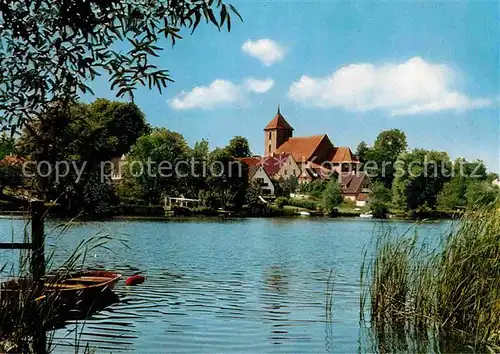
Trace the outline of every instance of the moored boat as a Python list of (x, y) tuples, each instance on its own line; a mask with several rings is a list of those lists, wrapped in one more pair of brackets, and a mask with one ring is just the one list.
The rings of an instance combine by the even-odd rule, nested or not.
[[(121, 277), (121, 274), (113, 272), (101, 270), (89, 270), (78, 272), (67, 272), (59, 271), (47, 275), (44, 279), (44, 284), (42, 288), (38, 293), (37, 300), (50, 299), (71, 304), (90, 302), (94, 302), (105, 293), (111, 292)], [(34, 285), (31, 280), (22, 278), (8, 281), (1, 284), (0, 292), (0, 296), (11, 296), (34, 289)]]

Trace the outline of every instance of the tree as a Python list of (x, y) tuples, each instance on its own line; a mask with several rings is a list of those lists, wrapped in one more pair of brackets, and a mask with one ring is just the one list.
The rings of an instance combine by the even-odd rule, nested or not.
[(286, 197), (290, 197), (290, 193), (294, 193), (299, 185), (297, 177), (292, 175), (285, 179), (285, 178), (281, 176), (277, 181), (273, 181), (273, 182), (275, 186), (275, 195), (279, 197), (281, 196)]
[(0, 193), (2, 195), (5, 187), (13, 187), (20, 186), (23, 182), (21, 166), (22, 166), (22, 161), (17, 156), (16, 140), (12, 137), (8, 136), (5, 133), (0, 136)]
[(371, 203), (376, 203), (374, 202), (383, 203), (390, 203), (392, 199), (392, 193), (390, 189), (386, 188), (383, 184), (379, 182), (375, 182), (372, 187), (371, 189), (370, 196), (369, 200), (370, 198)]
[(392, 188), (395, 173), (394, 164), (400, 154), (406, 150), (407, 146), (406, 137), (405, 133), (397, 129), (393, 129), (389, 130), (383, 131), (377, 136), (373, 147), (371, 148), (363, 141), (358, 145), (357, 152), (358, 157), (362, 163), (361, 169), (367, 171), (374, 180), (382, 183), (387, 188)]
[(479, 206), (490, 206), (495, 204), (499, 200), (500, 196), (500, 190), (498, 187), (486, 182), (477, 182), (471, 184), (467, 190), (467, 203), (469, 207), (473, 208)]
[(16, 140), (15, 138), (11, 137), (4, 133), (0, 135), (0, 160), (4, 159), (6, 156), (11, 155), (17, 155)]
[(370, 150), (370, 149), (365, 141), (361, 141), (358, 146), (356, 152), (356, 156), (357, 156), (359, 161), (363, 164), (367, 161), (368, 154)]
[(331, 179), (323, 193), (323, 208), (328, 214), (332, 214), (336, 209), (343, 201), (342, 193), (339, 182), (335, 179)]
[(401, 154), (398, 159), (397, 164), (397, 171), (392, 190), (393, 192), (393, 203), (411, 210), (415, 210), (420, 207), (425, 205), (430, 208), (435, 208), (437, 197), (443, 186), (450, 178), (451, 163), (449, 157), (445, 152), (431, 151), (420, 149), (414, 149), (413, 151)]
[(9, 156), (4, 157), (0, 162), (0, 194), (3, 194), (5, 187), (17, 187), (23, 185), (22, 166), (22, 161), (18, 158), (14, 156)]
[(459, 178), (454, 178), (450, 181), (444, 184), (442, 191), (438, 195), (437, 200), (437, 204), (441, 209), (450, 210), (454, 210), (458, 208), (464, 208), (467, 204), (467, 196), (468, 182), (464, 178), (458, 177)]
[(239, 210), (245, 202), (245, 194), (247, 190), (248, 182), (248, 169), (247, 165), (235, 160), (227, 148), (222, 149), (218, 148), (209, 153), (209, 168), (210, 172), (207, 177), (207, 189), (202, 195), (205, 205), (212, 207), (219, 207), (225, 209)]
[(377, 137), (374, 144), (374, 149), (378, 151), (383, 152), (388, 155), (397, 156), (401, 153), (406, 150), (407, 147), (406, 134), (402, 131), (398, 129), (392, 129), (381, 132)]
[(229, 144), (226, 148), (229, 153), (231, 156), (236, 157), (247, 157), (251, 156), (251, 152), (248, 141), (247, 139), (241, 136), (235, 136), (230, 140)]
[(183, 184), (181, 190), (186, 196), (193, 198), (199, 198), (199, 194), (202, 190), (206, 189), (207, 167), (209, 152), (209, 144), (207, 140), (203, 139), (195, 143), (195, 144), (189, 155), (190, 158), (193, 163), (192, 169), (192, 173), (189, 173), (187, 177), (183, 180)]
[(437, 200), (438, 206), (443, 209), (454, 210), (458, 208), (464, 208), (468, 203), (467, 199), (468, 189), (476, 183), (486, 181), (488, 176), (483, 161), (477, 160), (470, 162), (463, 158), (458, 158), (453, 165), (453, 176), (449, 182), (445, 183), (442, 190), (439, 194)]
[[(76, 212), (85, 209), (86, 201), (91, 200), (84, 197), (86, 184), (91, 180), (101, 179), (101, 163), (106, 162), (127, 152), (138, 136), (148, 129), (143, 113), (132, 103), (121, 103), (100, 99), (91, 104), (74, 103), (67, 109), (61, 109), (56, 104), (24, 128), (18, 144), (21, 154), (36, 163), (44, 161), (39, 172), (34, 173), (33, 186), (43, 199), (56, 200)], [(49, 170), (54, 171), (61, 162), (71, 163), (83, 171), (78, 177), (73, 167), (64, 166), (63, 176), (57, 176), (53, 173), (48, 174)]]
[(107, 158), (119, 157), (129, 152), (130, 148), (136, 142), (138, 138), (150, 131), (150, 127), (146, 122), (144, 114), (134, 103), (127, 103), (112, 101), (102, 98), (98, 98), (87, 107), (89, 111), (90, 120), (93, 124), (95, 128), (93, 134), (94, 138), (99, 141), (100, 145), (98, 153), (101, 158), (104, 154)]
[(189, 175), (189, 165), (185, 163), (178, 163), (181, 161), (187, 162), (190, 153), (190, 149), (186, 141), (182, 135), (164, 128), (155, 128), (148, 134), (144, 135), (138, 139), (127, 158), (125, 172), (124, 183), (128, 183), (135, 184), (134, 190), (138, 191), (140, 195), (134, 196), (145, 200), (152, 204), (158, 204), (163, 197), (169, 195), (178, 195), (181, 188), (181, 180)]
[(382, 219), (386, 219), (388, 214), (389, 214), (389, 209), (386, 203), (377, 201), (373, 202), (371, 200), (370, 205), (372, 214), (374, 218)]
[[(71, 0), (39, 0), (35, 1), (13, 0), (1, 0), (0, 5), (0, 36), (2, 43), (0, 50), (0, 109), (4, 116), (3, 123), (13, 132), (44, 112), (55, 103), (67, 108), (73, 102), (78, 99), (79, 92), (93, 91), (86, 85), (98, 76), (104, 74), (108, 75), (112, 90), (117, 89), (117, 96), (128, 95), (132, 97), (137, 85), (156, 87), (161, 91), (172, 80), (167, 70), (158, 69), (151, 61), (163, 49), (156, 45), (162, 37), (171, 40), (172, 44), (181, 38), (180, 29), (189, 29), (193, 32), (203, 19), (220, 29), (226, 24), (229, 32), (231, 25), (230, 13), (240, 16), (232, 5), (227, 6), (221, 1), (177, 1), (89, 0), (85, 1)], [(127, 48), (119, 52), (114, 49), (118, 42)]]

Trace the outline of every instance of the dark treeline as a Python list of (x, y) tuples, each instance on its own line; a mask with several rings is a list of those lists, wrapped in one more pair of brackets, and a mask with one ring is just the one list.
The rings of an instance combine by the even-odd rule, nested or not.
[(474, 205), (484, 205), (493, 203), (499, 196), (499, 189), (491, 183), (498, 175), (488, 172), (484, 163), (480, 160), (468, 161), (462, 157), (452, 161), (446, 152), (420, 149), (408, 150), (405, 133), (397, 129), (392, 129), (379, 134), (372, 147), (365, 142), (361, 142), (357, 149), (357, 154), (362, 164), (362, 168), (369, 173), (374, 184), (372, 190), (370, 201), (371, 205), (378, 209), (396, 208), (422, 215), (429, 214), (436, 210), (451, 211), (459, 210)]
[[(261, 211), (260, 186), (248, 181), (248, 169), (245, 164), (236, 164), (235, 158), (253, 156), (245, 137), (236, 136), (224, 147), (211, 150), (207, 140), (200, 140), (191, 147), (180, 133), (163, 128), (154, 128), (148, 125), (140, 109), (134, 104), (98, 99), (89, 104), (75, 103), (63, 109), (55, 105), (38, 117), (15, 138), (5, 135), (0, 138), (0, 192), (5, 200), (17, 195), (33, 196), (58, 203), (60, 212), (71, 214), (110, 215), (123, 205), (161, 206), (166, 197), (180, 197), (199, 199), (201, 208), (239, 210), (246, 206), (252, 210)], [(416, 149), (408, 152), (405, 132), (395, 129), (381, 132), (371, 147), (363, 141), (358, 146), (357, 153), (363, 170), (370, 173), (373, 183), (369, 207), (383, 215), (390, 209), (398, 209), (418, 214), (425, 214), (437, 210), (453, 211), (477, 204), (489, 204), (498, 197), (498, 189), (490, 183), (497, 175), (489, 173), (481, 161), (451, 160), (445, 152)], [(320, 179), (312, 183), (300, 184), (291, 179), (274, 181), (277, 197), (288, 197), (293, 192), (305, 193), (322, 200), (320, 207), (331, 214), (342, 201), (339, 184)], [(166, 174), (157, 165), (165, 160), (170, 164), (170, 173)], [(118, 168), (121, 178), (112, 182), (110, 177)], [(121, 167), (110, 163), (121, 160)]]

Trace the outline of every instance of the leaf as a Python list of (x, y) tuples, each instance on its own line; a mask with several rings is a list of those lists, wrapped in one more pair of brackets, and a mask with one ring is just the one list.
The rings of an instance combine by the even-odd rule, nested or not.
[(220, 26), (222, 27), (223, 26), (227, 16), (227, 12), (226, 5), (222, 5), (221, 12), (220, 11), (221, 22)]
[(243, 22), (244, 22), (242, 17), (235, 7), (233, 5), (229, 4), (229, 6), (232, 12), (237, 15), (239, 19)]

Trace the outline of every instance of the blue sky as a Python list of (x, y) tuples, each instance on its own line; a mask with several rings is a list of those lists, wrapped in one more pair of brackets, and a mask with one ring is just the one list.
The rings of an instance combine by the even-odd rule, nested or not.
[[(190, 144), (203, 138), (208, 139), (212, 147), (223, 146), (235, 135), (243, 135), (249, 139), (253, 152), (258, 154), (263, 152), (263, 127), (274, 117), (278, 103), (283, 114), (295, 129), (294, 135), (328, 134), (335, 145), (348, 146), (355, 150), (361, 139), (372, 144), (378, 133), (384, 129), (399, 128), (407, 134), (409, 146), (448, 151), (451, 157), (482, 158), (491, 171), (500, 172), (499, 69), (499, 11), (497, 2), (387, 2), (383, 3), (322, 1), (248, 1), (234, 3), (245, 20), (241, 24), (234, 16), (232, 33), (219, 32), (212, 26), (200, 26), (192, 36), (188, 34), (172, 48), (168, 42), (160, 43), (165, 49), (158, 61), (159, 65), (170, 70), (175, 82), (162, 94), (141, 87), (136, 94), (136, 102), (145, 113), (149, 122), (156, 126), (163, 126), (182, 133)], [(114, 98), (103, 79), (92, 83), (96, 96)]]

